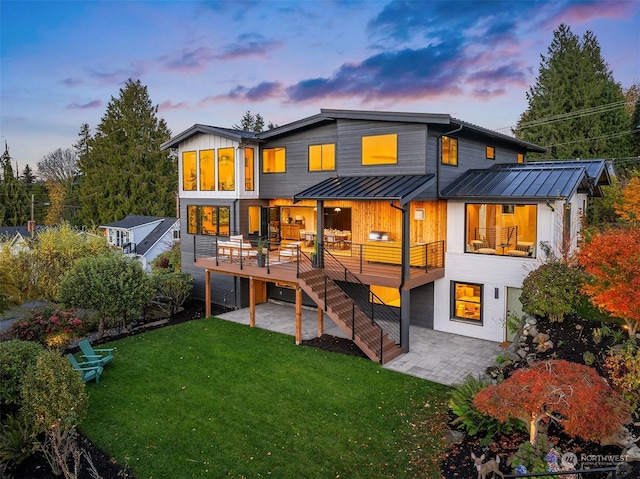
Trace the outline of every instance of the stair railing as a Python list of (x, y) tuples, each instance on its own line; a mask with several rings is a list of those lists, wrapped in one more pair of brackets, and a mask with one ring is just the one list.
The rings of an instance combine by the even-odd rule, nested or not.
[[(356, 333), (357, 317), (358, 310), (380, 331), (380, 359), (382, 363), (384, 336), (384, 332), (399, 345), (400, 341), (400, 329), (401, 317), (398, 310), (385, 304), (367, 285), (363, 283), (328, 250), (323, 247), (323, 255), (324, 261), (323, 274), (324, 309), (327, 310), (327, 288), (331, 281), (342, 290), (352, 301), (351, 326), (353, 339)], [(298, 265), (298, 271), (313, 270), (311, 258), (301, 251), (299, 256), (301, 260)]]

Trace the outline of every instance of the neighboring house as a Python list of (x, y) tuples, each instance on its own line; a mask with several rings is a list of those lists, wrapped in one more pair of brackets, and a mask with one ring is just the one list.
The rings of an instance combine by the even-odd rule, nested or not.
[(136, 256), (146, 270), (151, 270), (151, 261), (161, 253), (170, 250), (180, 237), (180, 222), (178, 218), (166, 217), (168, 218), (134, 215), (128, 215), (122, 220), (99, 227), (104, 228), (106, 237), (109, 245), (120, 248), (125, 254)]
[[(28, 247), (26, 240), (32, 237), (31, 233), (29, 231), (27, 226), (18, 226), (16, 227), (0, 227), (0, 242), (8, 241), (10, 248), (14, 254), (27, 247)], [(46, 226), (36, 226), (36, 233), (43, 230)]]
[[(581, 219), (589, 198), (600, 194), (600, 186), (609, 182), (609, 172), (603, 160), (526, 163), (526, 154), (546, 151), (541, 147), (441, 114), (335, 110), (322, 110), (320, 114), (260, 133), (254, 133), (197, 124), (166, 142), (162, 148), (178, 150), (179, 167), (182, 267), (194, 276), (194, 297), (226, 306), (245, 307), (273, 298), (308, 305), (315, 305), (346, 331), (366, 327), (373, 331), (354, 333), (355, 341), (371, 358), (386, 362), (399, 352), (409, 350), (410, 326), (428, 328), (495, 341), (507, 340), (506, 315), (520, 313), (519, 295), (523, 279), (542, 259), (540, 243), (548, 244), (553, 252), (576, 247)], [(269, 240), (266, 269), (257, 266), (255, 254), (236, 234), (255, 245), (259, 238)], [(311, 267), (317, 251), (318, 267)]]

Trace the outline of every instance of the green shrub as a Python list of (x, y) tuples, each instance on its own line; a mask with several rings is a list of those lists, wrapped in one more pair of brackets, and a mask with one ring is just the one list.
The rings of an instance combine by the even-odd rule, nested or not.
[(153, 273), (172, 272), (179, 273), (181, 270), (181, 252), (179, 243), (175, 243), (171, 249), (160, 254), (152, 261), (151, 265)]
[(156, 292), (155, 303), (163, 309), (173, 316), (177, 311), (191, 296), (193, 278), (189, 273), (169, 272), (159, 273), (153, 275), (153, 282)]
[(75, 477), (72, 471), (80, 465), (80, 454), (76, 439), (76, 427), (85, 417), (88, 405), (88, 398), (85, 392), (85, 386), (80, 376), (71, 366), (67, 359), (62, 357), (56, 351), (46, 350), (39, 354), (34, 365), (29, 368), (21, 386), (22, 411), (26, 418), (32, 425), (34, 434), (44, 433), (44, 439), (39, 448), (44, 454), (55, 475), (64, 474), (65, 478)]
[(85, 417), (88, 399), (85, 390), (85, 386), (79, 374), (72, 367), (66, 358), (54, 351), (44, 350), (36, 358), (35, 363), (29, 367), (21, 385), (22, 410), (31, 418), (36, 432), (44, 432), (56, 425), (69, 426), (75, 426)]
[(3, 416), (7, 408), (12, 408), (17, 410), (20, 404), (20, 391), (21, 383), (29, 367), (35, 364), (37, 356), (44, 349), (41, 345), (32, 342), (16, 340), (0, 342), (0, 420)]
[(0, 474), (2, 471), (2, 465), (9, 467), (19, 464), (32, 455), (37, 450), (38, 444), (32, 429), (31, 425), (24, 415), (16, 415), (16, 416), (9, 414), (0, 423)]
[(451, 423), (458, 428), (465, 430), (469, 435), (484, 434), (482, 441), (483, 444), (488, 444), (495, 435), (503, 433), (509, 434), (514, 431), (519, 430), (526, 431), (526, 426), (521, 420), (513, 419), (503, 423), (492, 417), (484, 414), (477, 410), (473, 405), (473, 399), (478, 392), (491, 384), (490, 379), (482, 379), (469, 375), (465, 379), (462, 385), (458, 386), (452, 393), (449, 403), (449, 407), (456, 417)]
[(562, 321), (565, 315), (575, 311), (583, 296), (581, 290), (584, 280), (584, 276), (582, 272), (557, 259), (553, 259), (532, 271), (524, 278), (520, 300), (524, 312), (540, 317), (548, 317), (550, 321)]
[(631, 404), (635, 411), (635, 416), (640, 416), (640, 411), (638, 407), (640, 404), (640, 347), (630, 341), (625, 344), (623, 348), (617, 351), (612, 349), (605, 361), (605, 369), (610, 380), (613, 388), (621, 394), (623, 398)]
[[(528, 473), (537, 473), (548, 472), (548, 466), (546, 456), (550, 450), (554, 448), (554, 446), (545, 434), (540, 434), (534, 446), (530, 442), (526, 441), (519, 446), (518, 450), (511, 460), (511, 465), (514, 473), (517, 473), (516, 469), (520, 466), (525, 466)], [(554, 479), (554, 476), (541, 476), (541, 479)]]

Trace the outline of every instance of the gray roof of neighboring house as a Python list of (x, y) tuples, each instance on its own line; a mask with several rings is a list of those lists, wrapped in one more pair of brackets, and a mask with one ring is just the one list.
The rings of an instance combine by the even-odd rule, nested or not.
[(114, 228), (129, 229), (153, 222), (159, 221), (164, 219), (163, 217), (159, 217), (136, 215), (127, 215), (124, 219), (115, 222), (99, 226), (102, 228)]
[(559, 160), (516, 164), (497, 164), (490, 168), (469, 170), (441, 191), (441, 197), (451, 199), (476, 199), (500, 201), (506, 199), (521, 200), (567, 199), (578, 191), (597, 196), (601, 194), (599, 187), (602, 183), (602, 176), (608, 176), (605, 160)]
[[(26, 238), (31, 236), (27, 226), (7, 226), (3, 227), (0, 227), (0, 237), (4, 237), (13, 238), (19, 233), (22, 237)], [(35, 233), (40, 232), (49, 227), (43, 225), (37, 225)]]
[(373, 176), (331, 177), (293, 196), (294, 203), (303, 200), (398, 200), (400, 204), (404, 204), (418, 197), (428, 187), (435, 178), (434, 174), (426, 175)]
[(161, 145), (162, 149), (178, 147), (180, 143), (197, 134), (210, 134), (224, 137), (240, 142), (246, 140), (260, 141), (320, 124), (332, 122), (341, 119), (414, 123), (449, 125), (453, 128), (467, 129), (509, 143), (516, 144), (530, 152), (545, 152), (546, 148), (466, 122), (453, 118), (449, 114), (433, 113), (398, 112), (357, 110), (321, 109), (320, 113), (275, 128), (258, 133), (197, 124), (182, 132)]
[(164, 218), (141, 242), (137, 243), (135, 249), (136, 253), (141, 255), (145, 255), (150, 248), (157, 243), (178, 220), (177, 218)]

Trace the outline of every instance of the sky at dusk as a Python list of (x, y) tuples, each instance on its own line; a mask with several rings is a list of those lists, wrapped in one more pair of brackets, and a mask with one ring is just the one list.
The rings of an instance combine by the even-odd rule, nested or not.
[(81, 124), (87, 122), (94, 133), (109, 103), (128, 79), (141, 80), (174, 135), (198, 123), (229, 128), (238, 123), (246, 110), (261, 114), (266, 121), (280, 125), (319, 113), (322, 108), (442, 113), (498, 131), (514, 125), (527, 106), (526, 91), (536, 80), (541, 54), (545, 54), (558, 25), (565, 23), (580, 37), (589, 29), (595, 34), (616, 81), (626, 88), (640, 81), (640, 1), (511, 0), (507, 1), (249, 1), (45, 1), (0, 0), (0, 137), (21, 170), (27, 162), (35, 171), (37, 162), (54, 149), (71, 147), (77, 140)]

